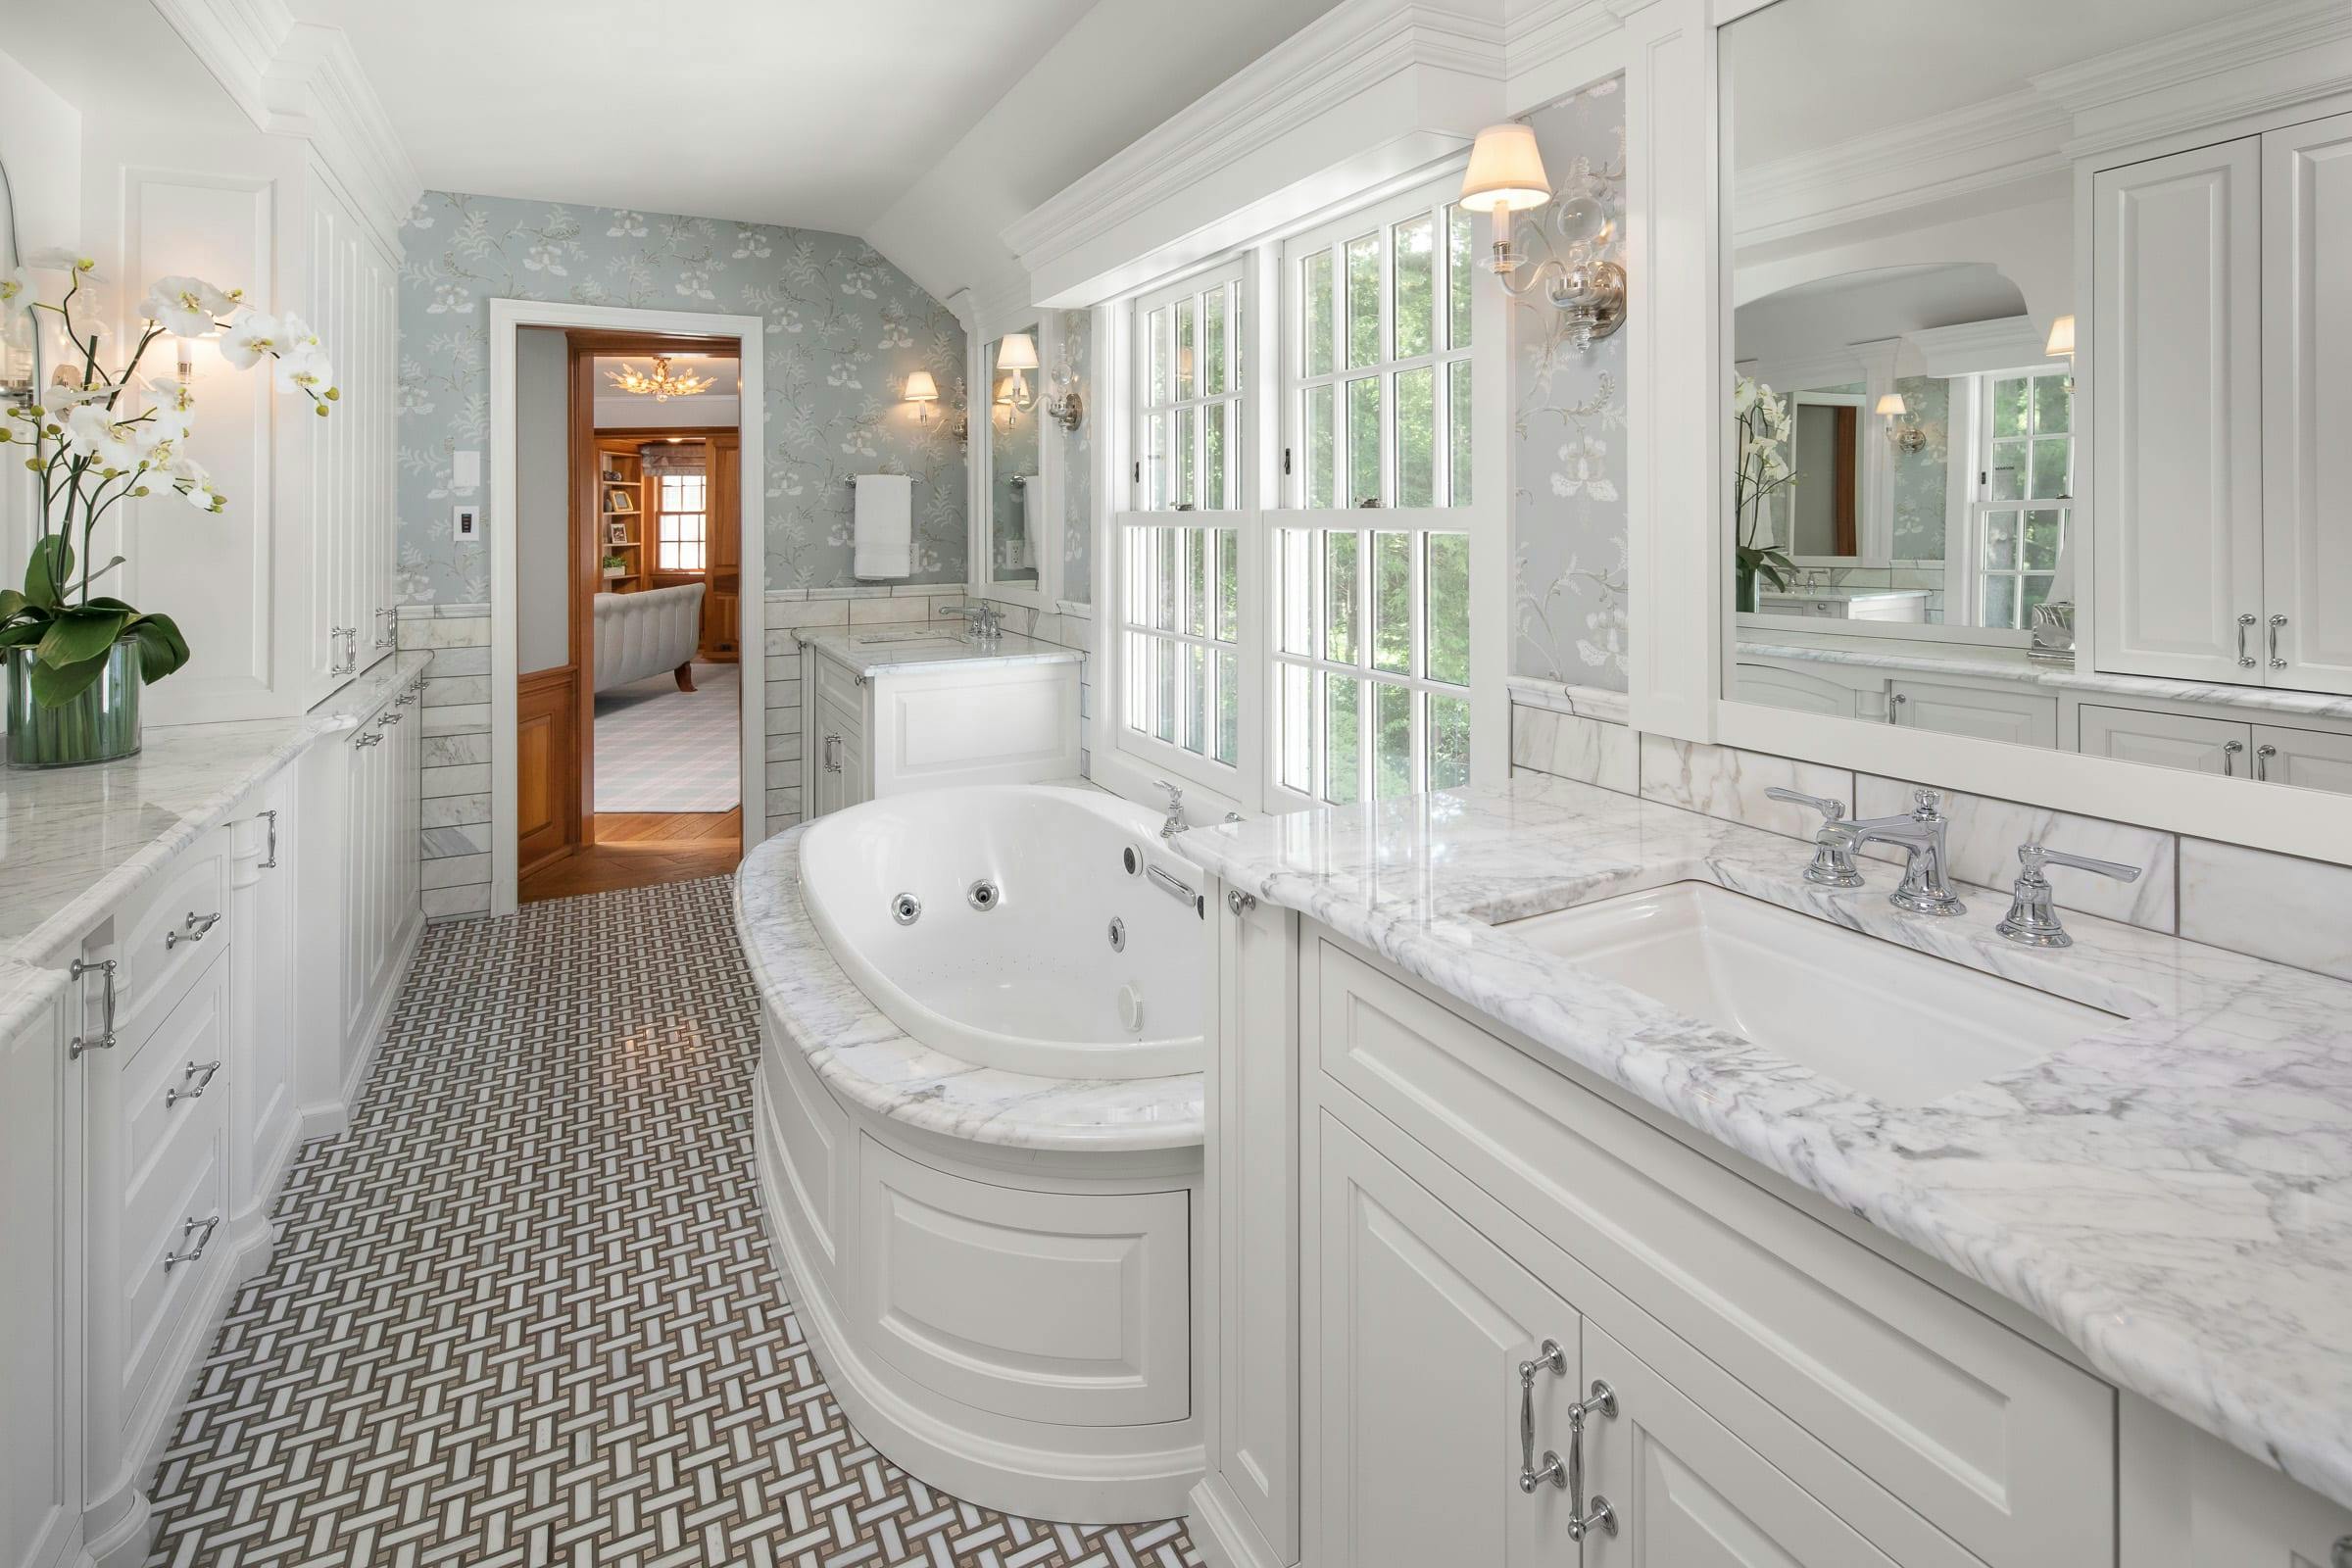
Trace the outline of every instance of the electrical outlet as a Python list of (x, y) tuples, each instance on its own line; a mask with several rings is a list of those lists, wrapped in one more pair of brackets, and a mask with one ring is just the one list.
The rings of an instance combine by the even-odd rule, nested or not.
[(477, 542), (480, 537), (480, 509), (477, 505), (461, 503), (453, 508), (454, 531), (455, 540), (462, 543)]

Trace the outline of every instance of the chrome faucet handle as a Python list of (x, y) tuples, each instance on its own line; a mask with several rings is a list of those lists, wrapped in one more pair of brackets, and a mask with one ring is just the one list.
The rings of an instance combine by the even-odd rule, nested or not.
[(2052, 886), (2043, 873), (2047, 866), (2055, 865), (2087, 870), (2130, 884), (2141, 875), (2141, 867), (2054, 851), (2033, 841), (2018, 847), (2021, 871), (2014, 884), (2012, 906), (1995, 928), (2002, 937), (2025, 946), (2055, 949), (2071, 946), (2074, 939), (2065, 931), (2055, 908)]
[(1183, 798), (1183, 787), (1167, 779), (1155, 779), (1153, 782), (1156, 787), (1166, 792), (1168, 808), (1173, 810), (1180, 806)]
[(1775, 785), (1765, 791), (1770, 799), (1813, 808), (1824, 817), (1824, 827), (1815, 839), (1815, 857), (1803, 874), (1806, 881), (1818, 885), (1841, 888), (1863, 887), (1864, 880), (1853, 860), (1851, 844), (1833, 830), (1845, 817), (1845, 803)]
[(1914, 790), (1914, 808), (1912, 814), (1914, 820), (1925, 822), (1941, 820), (1940, 806), (1942, 798), (1941, 792), (1931, 788), (1921, 787)]

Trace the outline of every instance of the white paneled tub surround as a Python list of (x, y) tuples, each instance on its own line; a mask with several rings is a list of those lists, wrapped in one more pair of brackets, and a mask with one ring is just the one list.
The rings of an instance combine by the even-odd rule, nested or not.
[[(782, 834), (752, 851), (736, 874), (737, 932), (760, 993), (762, 1045), (754, 1108), (761, 1199), (795, 1308), (831, 1387), (863, 1436), (901, 1466), (951, 1493), (990, 1506), (1083, 1524), (1176, 1515), (1204, 1465), (1192, 1340), (1193, 1219), (1200, 1180), (1204, 1102), (1198, 1069), (1134, 1077), (1138, 1062), (1198, 1061), (1204, 922), (1197, 908), (1123, 871), (1128, 848), (1166, 868), (1147, 812), (1074, 789), (991, 787), (938, 791), (862, 806)], [(1144, 1034), (1120, 1025), (1115, 987), (1135, 983), (1143, 996)], [(902, 928), (889, 910), (901, 891), (922, 900), (922, 917)], [(977, 880), (996, 879), (1003, 901), (984, 912), (967, 896)], [(1002, 1061), (1068, 1061), (1088, 1072), (1023, 1072)], [(1106, 939), (1113, 909), (1130, 927), (1123, 956)], [(836, 954), (858, 954), (861, 943), (868, 994)], [(812, 909), (820, 882), (836, 924), (828, 934)]]
[(972, 1064), (1072, 1079), (1149, 1078), (1199, 1071), (1201, 1065), (1200, 952), (1203, 923), (1192, 869), (1157, 839), (1158, 816), (1111, 795), (1049, 786), (999, 786), (932, 791), (868, 803), (823, 818), (800, 842), (807, 907), (835, 961), (881, 1012), (913, 1037)]

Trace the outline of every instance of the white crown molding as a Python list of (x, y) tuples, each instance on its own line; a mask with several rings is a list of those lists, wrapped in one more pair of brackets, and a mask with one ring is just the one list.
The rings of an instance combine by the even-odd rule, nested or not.
[[(1521, 77), (1622, 29), (1630, 19), (1658, 0), (1542, 0), (1518, 12), (1505, 23), (1505, 51), (1511, 76)], [(1513, 113), (1526, 112), (1514, 104)]]
[[(1498, 114), (1505, 64), (1504, 27), (1498, 21), (1422, 0), (1346, 0), (1335, 8), (1004, 229), (1002, 237), (1029, 274), (1053, 274), (1074, 255), (1161, 211), (1176, 213), (1189, 193), (1220, 183), (1261, 194), (1269, 176), (1250, 163), (1278, 144), (1411, 74), (1426, 74), (1433, 90), (1420, 94), (1421, 117), (1444, 124), (1392, 124), (1398, 143), (1432, 130), (1465, 143), (1480, 125), (1450, 111), (1459, 95), (1442, 90), (1450, 78), (1494, 84), (1482, 113)], [(1071, 278), (1039, 292), (1068, 292)], [(1429, 149), (1416, 143), (1414, 156), (1426, 158)]]
[(2030, 78), (2033, 91), (2065, 110), (2074, 124), (2068, 154), (2081, 157), (2352, 90), (2352, 7), (2343, 0), (2278, 0), (2132, 46), (2038, 74)]
[(158, 10), (262, 132), (309, 141), (321, 166), (394, 257), (401, 255), (400, 231), (423, 187), (350, 42), (340, 28), (297, 21), (280, 0), (152, 0)]
[(1914, 330), (1902, 336), (1918, 353), (1925, 376), (1943, 378), (1993, 371), (2042, 368), (2066, 363), (2051, 360), (2045, 355), (2046, 332), (2028, 315)]

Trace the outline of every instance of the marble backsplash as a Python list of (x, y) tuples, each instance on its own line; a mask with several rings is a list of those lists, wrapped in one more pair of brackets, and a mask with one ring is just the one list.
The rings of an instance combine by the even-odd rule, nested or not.
[[(2015, 876), (2017, 845), (2032, 839), (2056, 849), (2140, 866), (2143, 875), (2133, 884), (2057, 867), (2051, 877), (2059, 906), (2344, 979), (2352, 978), (2352, 868), (1947, 789), (1942, 795), (1955, 879), (2004, 891)], [(1565, 695), (1513, 691), (1511, 743), (1514, 771), (1539, 772), (1585, 782), (1802, 839), (1810, 839), (1820, 817), (1812, 810), (1772, 800), (1764, 792), (1775, 784), (1841, 802), (1853, 816), (1884, 816), (1910, 809), (1914, 782), (1758, 753), (1637, 732), (1621, 721), (1584, 716), (1570, 687)], [(1882, 858), (1900, 858), (1896, 852), (1873, 848)]]

